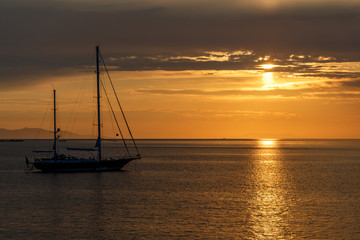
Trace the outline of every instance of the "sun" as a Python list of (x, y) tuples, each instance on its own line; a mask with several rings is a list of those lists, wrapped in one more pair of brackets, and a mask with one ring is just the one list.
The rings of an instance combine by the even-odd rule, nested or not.
[(275, 67), (278, 67), (278, 65), (270, 64), (262, 64), (264, 65), (260, 65), (260, 68), (264, 69), (268, 70), (266, 69), (271, 69)]

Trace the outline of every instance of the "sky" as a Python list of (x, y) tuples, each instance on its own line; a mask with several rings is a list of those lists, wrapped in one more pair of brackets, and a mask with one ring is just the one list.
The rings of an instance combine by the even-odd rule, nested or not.
[[(191, 0), (105, 0), (101, 1), (89, 0), (1, 0), (0, 7), (1, 50), (0, 55), (0, 128), (15, 129), (27, 127), (49, 128), (51, 120), (44, 120), (51, 101), (52, 88), (57, 90), (59, 115), (58, 121), (62, 129), (81, 134), (93, 131), (93, 100), (95, 46), (99, 45), (131, 127), (135, 138), (360, 138), (360, 2), (356, 0), (236, 0), (215, 1)], [(89, 100), (79, 100), (80, 96)]]

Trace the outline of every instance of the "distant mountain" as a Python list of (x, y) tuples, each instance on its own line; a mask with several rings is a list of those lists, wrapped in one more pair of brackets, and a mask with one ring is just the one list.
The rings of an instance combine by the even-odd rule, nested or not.
[[(11, 130), (3, 128), (0, 128), (0, 139), (49, 139), (53, 138), (53, 132), (46, 130), (38, 128), (27, 128)], [(85, 139), (90, 138), (89, 136), (81, 135), (65, 131), (62, 131), (58, 134), (61, 136), (65, 136), (66, 138), (79, 139)]]

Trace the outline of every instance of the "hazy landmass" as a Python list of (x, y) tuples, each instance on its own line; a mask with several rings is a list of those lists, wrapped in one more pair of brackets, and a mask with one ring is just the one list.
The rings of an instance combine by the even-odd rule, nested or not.
[[(0, 139), (48, 139), (53, 138), (53, 132), (39, 128), (27, 128), (17, 129), (11, 130), (3, 128), (0, 128)], [(80, 139), (84, 139), (91, 138), (90, 136), (82, 135), (69, 132), (65, 131), (61, 132), (60, 133), (60, 139), (63, 138)]]

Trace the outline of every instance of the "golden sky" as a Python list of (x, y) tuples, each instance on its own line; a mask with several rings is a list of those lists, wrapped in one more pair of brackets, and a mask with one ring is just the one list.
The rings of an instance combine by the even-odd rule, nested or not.
[[(51, 99), (52, 88), (57, 90), (60, 127), (65, 130), (83, 134), (93, 131), (94, 55), (95, 44), (99, 44), (129, 121), (135, 138), (360, 138), (360, 100), (360, 36), (359, 32), (360, 4), (356, 1), (291, 1), (217, 1), (210, 7), (202, 1), (136, 1), (106, 1), (99, 5), (97, 1), (34, 1), (31, 5), (26, 1), (5, 1), (0, 11), (1, 23), (4, 34), (0, 41), (3, 48), (0, 59), (0, 128), (15, 129), (27, 127), (50, 127), (51, 117), (41, 126), (42, 119)], [(104, 122), (109, 114), (104, 106)], [(105, 134), (111, 136), (110, 131), (104, 128)]]

